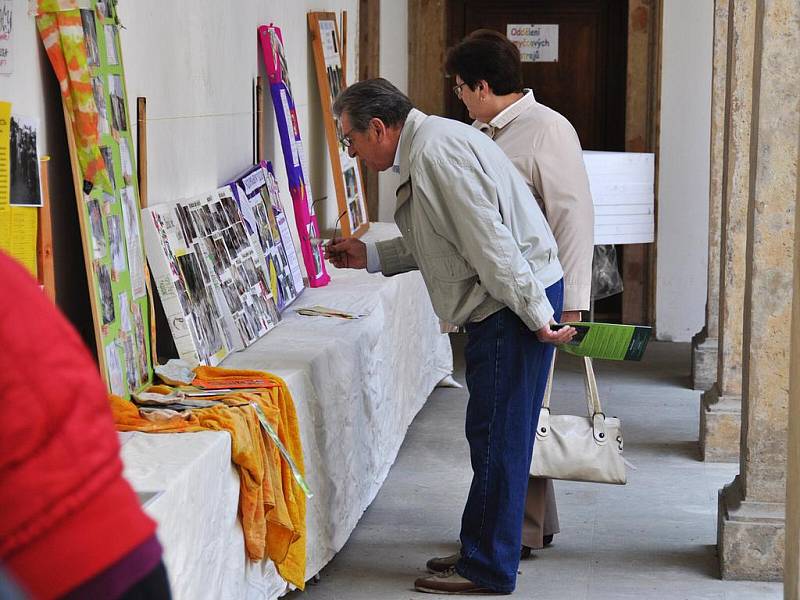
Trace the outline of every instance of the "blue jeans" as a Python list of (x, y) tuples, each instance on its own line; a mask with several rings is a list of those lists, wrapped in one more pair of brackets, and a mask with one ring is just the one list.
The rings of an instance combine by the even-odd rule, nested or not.
[[(468, 341), (465, 349), (466, 381), (470, 396), (467, 408), (465, 431), (470, 450), (473, 477), (462, 519), (461, 534), (461, 555), (455, 571), (473, 582), (499, 592), (513, 592), (519, 563), (525, 499), (536, 428), (554, 345), (541, 343), (514, 312), (506, 308), (477, 323), (467, 324)], [(557, 320), (560, 316), (563, 303), (563, 279), (546, 289)]]

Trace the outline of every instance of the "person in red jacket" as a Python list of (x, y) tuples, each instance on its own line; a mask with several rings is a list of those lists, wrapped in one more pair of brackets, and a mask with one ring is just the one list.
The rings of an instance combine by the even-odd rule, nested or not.
[(171, 597), (160, 546), (155, 534), (156, 523), (142, 511), (137, 496), (123, 477), (119, 443), (105, 389), (92, 357), (74, 329), (45, 296), (23, 268), (0, 251), (0, 443), (0, 562), (32, 598), (109, 599), (167, 599)]

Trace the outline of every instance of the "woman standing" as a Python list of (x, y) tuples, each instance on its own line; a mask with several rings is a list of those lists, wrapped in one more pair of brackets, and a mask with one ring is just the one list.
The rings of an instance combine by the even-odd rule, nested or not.
[[(558, 257), (564, 269), (564, 309), (559, 322), (581, 321), (581, 311), (589, 309), (593, 247), (594, 212), (580, 142), (574, 128), (564, 116), (536, 101), (531, 89), (523, 89), (519, 49), (502, 34), (493, 30), (481, 29), (472, 33), (448, 52), (445, 69), (455, 80), (454, 93), (464, 103), (475, 126), (492, 138), (513, 162), (531, 190), (553, 231), (558, 247)], [(524, 522), (522, 557), (529, 556), (531, 548), (540, 548), (550, 543), (559, 529), (556, 504), (551, 480), (531, 477), (529, 481)], [(434, 571), (443, 570), (453, 558), (430, 560), (428, 567)], [(543, 396), (544, 388), (536, 391)], [(549, 367), (551, 360), (542, 362)]]

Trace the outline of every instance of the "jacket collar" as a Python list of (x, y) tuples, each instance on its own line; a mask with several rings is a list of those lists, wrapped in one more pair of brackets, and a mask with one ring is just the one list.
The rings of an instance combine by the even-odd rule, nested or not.
[(524, 94), (523, 97), (507, 107), (492, 119), (488, 124), (477, 120), (473, 122), (473, 126), (484, 132), (488, 132), (493, 137), (496, 130), (501, 129), (511, 122), (530, 107), (537, 103), (532, 90), (527, 88), (523, 90)]
[(401, 193), (402, 188), (404, 188), (410, 179), (410, 151), (412, 142), (416, 133), (420, 126), (427, 117), (426, 114), (416, 109), (412, 109), (409, 113), (404, 124), (398, 143), (398, 150), (400, 181), (396, 192), (398, 200), (397, 208), (409, 198), (411, 193)]

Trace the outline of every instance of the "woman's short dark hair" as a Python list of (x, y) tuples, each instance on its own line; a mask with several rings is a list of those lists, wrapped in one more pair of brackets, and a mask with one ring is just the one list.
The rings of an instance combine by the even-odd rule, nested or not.
[(386, 126), (391, 127), (402, 125), (413, 106), (408, 97), (383, 77), (358, 82), (349, 86), (338, 95), (333, 106), (333, 112), (337, 117), (346, 112), (354, 130), (363, 132), (367, 129), (372, 118), (379, 118)]
[(485, 80), (496, 95), (503, 95), (523, 91), (520, 54), (519, 49), (502, 33), (488, 29), (478, 29), (467, 36), (459, 43), (447, 51), (445, 69), (448, 75), (453, 76), (458, 75), (473, 91), (478, 81)]

